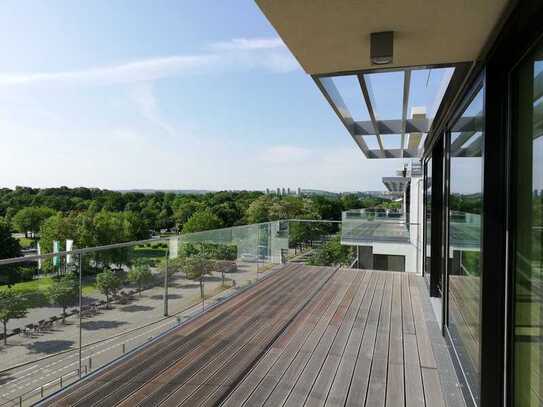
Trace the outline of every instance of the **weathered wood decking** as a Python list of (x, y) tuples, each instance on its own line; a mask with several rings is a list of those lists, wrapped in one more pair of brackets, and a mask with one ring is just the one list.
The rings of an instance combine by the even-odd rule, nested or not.
[(156, 342), (142, 351), (47, 401), (46, 405), (63, 406), (135, 406), (198, 406), (202, 405), (247, 406), (446, 406), (444, 394), (428, 329), (417, 277), (409, 274), (354, 270), (335, 270), (331, 268), (290, 265), (280, 272)]

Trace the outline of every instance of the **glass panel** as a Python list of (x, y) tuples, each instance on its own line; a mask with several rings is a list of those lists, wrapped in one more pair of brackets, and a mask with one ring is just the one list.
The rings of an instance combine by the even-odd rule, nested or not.
[(375, 135), (366, 135), (368, 136), (363, 136), (363, 138), (367, 145), (370, 150), (376, 150), (380, 149), (377, 138)]
[(169, 314), (165, 297), (169, 292), (175, 277), (171, 274), (165, 275), (169, 246), (167, 241), (158, 241), (142, 244), (134, 244), (124, 247), (93, 252), (84, 255), (82, 268), (84, 285), (81, 314), (82, 320), (82, 365), (84, 370), (89, 373), (143, 344), (175, 324), (173, 318), (163, 320)]
[(403, 107), (403, 95), (404, 71), (395, 71), (393, 72), (387, 72), (367, 74), (364, 75), (367, 84), (368, 90), (372, 96), (375, 106), (373, 106), (374, 112), (378, 120), (393, 119), (401, 119)]
[[(7, 318), (1, 332), (1, 370), (17, 365), (21, 366), (2, 373), (0, 380), (0, 404), (15, 405), (30, 405), (38, 401), (42, 395), (46, 396), (79, 379), (78, 349), (80, 344), (79, 327), (79, 255), (60, 255), (40, 261), (27, 261), (17, 264), (0, 267), (0, 276), (5, 277), (15, 272), (18, 281), (10, 285), (0, 285), (0, 309)], [(65, 249), (64, 243), (60, 241), (54, 245), (60, 251)], [(53, 242), (49, 251), (42, 242), (43, 252), (52, 253)], [(83, 289), (87, 288), (84, 282)]]
[(354, 250), (353, 246), (342, 245), (341, 238), (341, 222), (317, 221), (289, 221), (289, 246), (288, 257), (290, 262), (303, 263), (318, 266), (331, 266), (340, 265), (348, 267), (352, 264), (355, 259)]
[(381, 135), (382, 143), (383, 141), (383, 146), (384, 148), (389, 150), (394, 149), (400, 149), (401, 147), (401, 135), (397, 134), (389, 134), (385, 135)]
[[(453, 131), (450, 136), (449, 146), (450, 166), (449, 221), (448, 276), (448, 291), (449, 316), (448, 325), (452, 340), (463, 368), (470, 389), (477, 404), (479, 399), (480, 353), (480, 279), (481, 267), (480, 262), (481, 252), (480, 237), (481, 233), (482, 185), (482, 164), (481, 145), (484, 135), (482, 126), (484, 106), (483, 102), (484, 88), (481, 88), (457, 122), (468, 123), (472, 126), (464, 131)], [(456, 124), (453, 129), (460, 127)]]
[(515, 73), (513, 87), (517, 89), (518, 99), (514, 102), (518, 116), (512, 139), (516, 158), (515, 202), (516, 210), (515, 253), (515, 279), (514, 352), (514, 394), (515, 406), (522, 407), (541, 406), (543, 402), (543, 352), (542, 331), (543, 305), (543, 218), (543, 106), (542, 102), (543, 76), (543, 46), (540, 45), (536, 52), (526, 58)]
[(435, 69), (420, 69), (411, 71), (411, 75), (410, 90), (408, 108), (408, 118), (412, 118), (412, 112), (414, 107), (424, 107), (426, 114), (429, 119), (433, 119), (441, 102), (444, 93), (454, 72), (454, 68), (439, 68)]
[(356, 121), (366, 121), (370, 120), (369, 115), (361, 90), (360, 84), (356, 75), (344, 75), (332, 77), (332, 80), (345, 104), (349, 110), (353, 119)]
[[(14, 264), (0, 266), (0, 310), (3, 314), (9, 310), (9, 318), (1, 331), (0, 386), (0, 405), (30, 405), (53, 392), (128, 353), (222, 300), (282, 267), (288, 256), (289, 226), (287, 221), (271, 222), (195, 233), (124, 244), (112, 249), (88, 248), (85, 253), (52, 254), (70, 247), (65, 239), (55, 242), (43, 236), (40, 241), (42, 257), (40, 261), (21, 257), (14, 260)], [(12, 233), (0, 223), (0, 233)]]

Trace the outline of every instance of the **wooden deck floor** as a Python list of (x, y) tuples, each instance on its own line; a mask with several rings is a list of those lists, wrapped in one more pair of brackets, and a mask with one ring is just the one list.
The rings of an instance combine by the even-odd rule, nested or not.
[(142, 351), (47, 401), (44, 405), (65, 406), (210, 406), (214, 405), (233, 406), (426, 406), (437, 407), (446, 405), (435, 357), (429, 334), (417, 277), (409, 274), (289, 265), (275, 275), (161, 339)]

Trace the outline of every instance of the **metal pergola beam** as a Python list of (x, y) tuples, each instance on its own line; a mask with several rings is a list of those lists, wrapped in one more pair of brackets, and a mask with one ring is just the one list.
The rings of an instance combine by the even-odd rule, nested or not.
[(402, 109), (402, 126), (401, 139), (402, 159), (404, 155), (403, 151), (405, 147), (405, 137), (407, 125), (407, 114), (410, 88), (411, 76), (411, 70), (407, 69), (404, 72), (403, 100)]
[(336, 114), (364, 154), (367, 156), (369, 155), (369, 149), (362, 137), (355, 137), (355, 123), (349, 110), (343, 100), (331, 77), (320, 77), (313, 76), (314, 81), (319, 89), (333, 109)]
[(367, 158), (402, 158), (402, 153), (404, 158), (418, 158), (419, 149), (402, 149), (396, 148), (398, 149), (385, 149), (382, 151), (378, 149), (370, 149), (368, 153)]
[(374, 128), (374, 133), (377, 138), (379, 146), (381, 151), (384, 152), (384, 149), (380, 133), (377, 119), (374, 108), (375, 104), (375, 99), (371, 88), (371, 84), (367, 83), (365, 79), (364, 74), (357, 74), (361, 89), (367, 108), (372, 124)]
[(377, 120), (375, 125), (372, 121), (358, 121), (354, 122), (354, 134), (363, 136), (368, 135), (374, 135), (374, 127), (376, 124), (379, 135), (394, 134), (402, 134), (402, 130), (405, 134), (414, 133), (428, 133), (431, 121), (427, 118), (414, 118), (412, 119), (406, 119), (404, 124), (403, 119), (381, 120)]

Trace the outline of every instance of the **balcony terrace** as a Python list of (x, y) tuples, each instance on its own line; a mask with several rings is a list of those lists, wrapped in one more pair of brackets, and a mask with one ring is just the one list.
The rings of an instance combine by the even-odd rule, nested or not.
[(370, 211), (363, 209), (343, 212), (342, 217), (342, 228), (341, 241), (345, 244), (360, 244), (378, 242), (408, 243), (410, 240), (409, 226), (402, 214), (397, 212), (377, 211)]
[(408, 273), (393, 273), (296, 265), (290, 264), (236, 297), (216, 307), (137, 352), (44, 402), (47, 406), (130, 405), (193, 406), (197, 405), (252, 406), (299, 406), (303, 405), (352, 406), (463, 406), (455, 375), (424, 290), (422, 278)]

